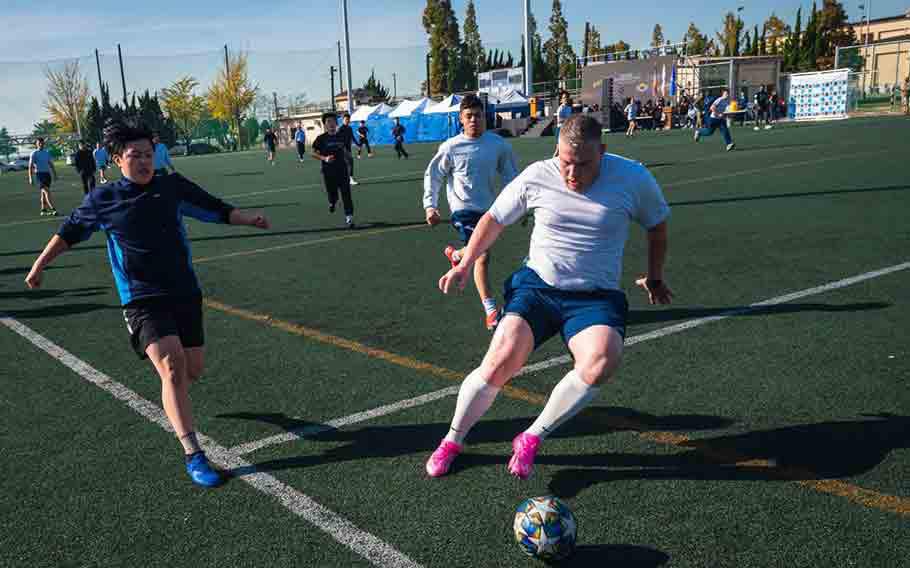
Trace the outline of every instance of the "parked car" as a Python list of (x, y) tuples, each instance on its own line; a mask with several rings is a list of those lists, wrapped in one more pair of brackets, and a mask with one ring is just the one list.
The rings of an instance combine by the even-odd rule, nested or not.
[(188, 155), (202, 155), (216, 153), (220, 153), (221, 151), (219, 147), (206, 143), (194, 143), (190, 145)]
[(19, 157), (7, 164), (11, 169), (10, 171), (24, 171), (28, 169), (29, 161), (28, 157)]
[(0, 174), (7, 173), (5, 172), (15, 171), (12, 167), (4, 162), (0, 161)]

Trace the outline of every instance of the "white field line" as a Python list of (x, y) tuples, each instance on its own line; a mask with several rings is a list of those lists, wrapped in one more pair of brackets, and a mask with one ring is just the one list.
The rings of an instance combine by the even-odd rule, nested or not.
[[(246, 193), (219, 196), (223, 199), (232, 199), (276, 193), (302, 189), (316, 189), (323, 188), (323, 183), (313, 183), (309, 184), (304, 184)], [(381, 181), (399, 178), (403, 178), (414, 175), (421, 175), (425, 172), (423, 170), (419, 171), (403, 172), (382, 176), (378, 176), (370, 178), (363, 178), (357, 181), (361, 184), (377, 181)]]
[[(826, 292), (910, 268), (910, 261), (889, 267), (754, 303), (744, 307), (727, 311), (717, 315), (690, 320), (639, 335), (626, 338), (625, 347), (646, 341), (660, 338), (759, 309)], [(236, 455), (245, 455), (273, 445), (281, 444), (309, 436), (314, 436), (329, 430), (343, 427), (425, 404), (450, 396), (458, 395), (459, 384), (420, 396), (333, 420), (321, 425), (308, 426), (236, 446), (229, 450)], [(573, 360), (569, 354), (526, 366), (519, 370), (515, 376), (524, 375), (569, 363)]]
[[(846, 287), (861, 282), (904, 270), (910, 268), (910, 261), (877, 270), (868, 272), (815, 287), (790, 293), (754, 303), (744, 307), (723, 312), (717, 315), (690, 320), (662, 328), (643, 334), (626, 338), (625, 345), (629, 346), (646, 341), (663, 337), (698, 327), (734, 316), (751, 312), (767, 306), (772, 306)], [(532, 373), (568, 363), (572, 360), (568, 354), (523, 367), (515, 376)]]
[(266, 447), (316, 435), (332, 430), (387, 415), (432, 402), (458, 393), (460, 385), (455, 385), (426, 394), (358, 413), (345, 417), (332, 420), (323, 424), (313, 425), (297, 429), (233, 447), (229, 451), (237, 456), (245, 455)]
[[(325, 532), (337, 541), (379, 567), (420, 568), (420, 564), (377, 537), (357, 527), (336, 513), (323, 506), (308, 496), (268, 474), (257, 470), (255, 466), (201, 433), (197, 433), (211, 460), (224, 470), (238, 470), (243, 471), (237, 477), (259, 491), (275, 499), (291, 512)], [(162, 409), (88, 364), (16, 320), (0, 313), (0, 323), (21, 336), (73, 371), (88, 382), (107, 392), (124, 403), (144, 418), (169, 432), (173, 431)]]

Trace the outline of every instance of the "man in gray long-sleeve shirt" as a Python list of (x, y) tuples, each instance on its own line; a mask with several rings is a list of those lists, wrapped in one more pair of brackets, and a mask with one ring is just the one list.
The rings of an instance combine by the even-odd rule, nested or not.
[[(441, 144), (425, 173), (423, 205), (425, 209), (427, 223), (432, 226), (440, 222), (438, 207), (438, 194), (443, 185), (447, 185), (447, 198), (451, 213), (451, 223), (459, 233), (466, 247), (478, 221), (494, 202), (496, 195), (497, 173), (501, 179), (502, 187), (512, 181), (518, 174), (511, 146), (499, 136), (486, 131), (483, 104), (477, 96), (469, 95), (462, 99), (459, 117), (465, 131)], [(489, 252), (479, 257), (474, 266), (474, 280), (486, 314), (485, 323), (488, 330), (493, 330), (498, 325), (500, 314), (490, 288), (488, 274)], [(459, 263), (464, 248), (458, 249), (449, 245), (444, 252), (454, 268)]]

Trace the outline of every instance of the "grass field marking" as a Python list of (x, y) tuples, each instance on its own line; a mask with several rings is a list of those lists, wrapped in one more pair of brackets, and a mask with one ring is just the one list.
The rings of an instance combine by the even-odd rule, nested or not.
[[(624, 346), (629, 346), (645, 341), (659, 338), (691, 329), (713, 322), (754, 311), (763, 307), (772, 306), (850, 286), (857, 283), (901, 271), (910, 268), (910, 261), (836, 281), (822, 285), (790, 293), (754, 303), (744, 307), (730, 310), (716, 315), (686, 321), (652, 331), (647, 333), (626, 338)], [(523, 367), (515, 376), (520, 376), (569, 363), (572, 359), (568, 354)]]
[[(272, 475), (256, 470), (254, 466), (220, 445), (212, 439), (197, 431), (210, 459), (220, 467), (229, 470), (244, 470), (239, 478), (257, 490), (274, 498), (291, 512), (322, 530), (337, 541), (377, 566), (392, 568), (420, 568), (420, 564), (370, 533), (360, 529), (333, 511), (316, 502), (310, 497), (280, 481)], [(0, 323), (27, 340), (91, 384), (107, 392), (128, 406), (141, 416), (168, 432), (174, 432), (163, 410), (131, 389), (119, 383), (18, 321), (0, 313)]]
[(458, 393), (460, 384), (415, 397), (329, 421), (324, 424), (314, 425), (292, 430), (256, 441), (239, 445), (229, 449), (232, 454), (240, 456), (248, 454), (263, 448), (292, 441), (309, 436), (314, 436), (329, 431), (384, 416), (432, 402)]
[(51, 222), (54, 221), (61, 222), (65, 217), (42, 217), (44, 218), (37, 219), (18, 221), (0, 224), (0, 228), (5, 228), (31, 224)]
[(396, 227), (389, 227), (385, 228), (351, 232), (339, 236), (308, 240), (262, 248), (223, 254), (193, 260), (193, 264), (197, 264), (230, 258), (254, 255), (274, 251), (309, 246), (343, 240), (366, 237), (378, 234), (416, 229), (419, 228), (427, 227), (426, 223), (413, 223), (415, 224)]
[(678, 181), (665, 184), (661, 184), (661, 188), (669, 188), (698, 183), (703, 183), (733, 177), (738, 177), (743, 175), (760, 174), (773, 170), (787, 169), (789, 168), (810, 165), (832, 161), (837, 161), (874, 154), (882, 153), (881, 149), (873, 151), (858, 152), (815, 159), (771, 165), (765, 167), (746, 170), (741, 170), (731, 173), (717, 174), (717, 175)]
[[(262, 323), (271, 327), (323, 343), (358, 353), (403, 367), (431, 374), (444, 379), (461, 382), (468, 373), (449, 369), (369, 346), (359, 342), (325, 333), (318, 330), (248, 310), (231, 306), (210, 298), (202, 300), (206, 307), (245, 319)], [(539, 405), (543, 405), (548, 397), (508, 385), (501, 391), (511, 398)]]
[[(284, 187), (253, 192), (220, 196), (223, 199), (234, 199), (290, 191), (298, 189), (317, 189), (325, 187), (322, 183), (311, 183)], [(358, 180), (361, 185), (376, 181), (382, 181), (415, 175), (422, 175), (425, 171), (420, 171), (400, 172), (400, 173), (368, 178), (362, 178)]]

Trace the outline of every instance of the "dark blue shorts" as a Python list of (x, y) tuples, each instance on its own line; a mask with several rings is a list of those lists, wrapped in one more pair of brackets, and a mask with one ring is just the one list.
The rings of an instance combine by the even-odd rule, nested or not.
[(467, 245), (479, 221), (485, 212), (470, 210), (462, 210), (451, 213), (451, 224), (459, 233), (464, 244)]
[(535, 349), (559, 332), (566, 344), (575, 335), (587, 328), (596, 325), (606, 325), (617, 331), (621, 337), (625, 338), (628, 304), (624, 292), (616, 290), (576, 291), (559, 290), (547, 284), (531, 268), (523, 267), (507, 278), (504, 286), (505, 314), (515, 314), (523, 318), (530, 326), (534, 336)]

